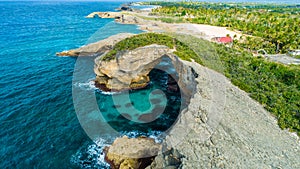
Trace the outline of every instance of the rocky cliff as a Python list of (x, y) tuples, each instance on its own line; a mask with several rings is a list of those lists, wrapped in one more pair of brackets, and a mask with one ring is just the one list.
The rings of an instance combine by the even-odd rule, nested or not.
[[(108, 88), (114, 88), (119, 89), (141, 87), (145, 86), (149, 81), (148, 74), (151, 69), (159, 62), (162, 57), (169, 57), (171, 60), (179, 76), (177, 80), (182, 93), (190, 103), (182, 110), (175, 125), (170, 130), (167, 134), (163, 144), (165, 148), (162, 148), (151, 164), (147, 169), (156, 168), (227, 168), (288, 168), (292, 169), (296, 168), (300, 168), (300, 147), (299, 138), (295, 135), (279, 128), (276, 119), (258, 103), (250, 98), (248, 94), (231, 84), (231, 82), (222, 75), (218, 73), (193, 62), (182, 61), (173, 54), (173, 50), (169, 49), (164, 46), (152, 45), (117, 54), (116, 60), (103, 62), (100, 57), (95, 60), (95, 72), (97, 75), (96, 82)], [(83, 56), (90, 55), (100, 55), (112, 48), (115, 43), (121, 39), (132, 36), (131, 34), (125, 34), (112, 37), (107, 40), (63, 53), (61, 55)], [(122, 141), (117, 141), (114, 146), (123, 145)], [(126, 140), (126, 144), (132, 142)]]
[(151, 70), (159, 63), (164, 55), (169, 55), (173, 52), (168, 48), (164, 46), (152, 45), (136, 49), (135, 50), (117, 54), (114, 59), (107, 61), (101, 60), (102, 55), (99, 57), (100, 59), (96, 59), (96, 63), (95, 72), (97, 76), (96, 79), (96, 83), (99, 87), (103, 85), (102, 89), (106, 88), (109, 90), (117, 91), (129, 89), (135, 89), (142, 88), (146, 86), (150, 80), (148, 75)]
[[(163, 46), (151, 45), (131, 51), (128, 51), (118, 56), (120, 60), (116, 60), (109, 63), (97, 63), (96, 74), (100, 77), (106, 74), (108, 78), (117, 77), (118, 81), (128, 86), (136, 77), (146, 77), (149, 70), (158, 62), (160, 57), (165, 56), (170, 57), (179, 75), (178, 83), (185, 96), (190, 96), (190, 103), (180, 114), (177, 122), (166, 135), (164, 143), (166, 148), (161, 150), (148, 169), (171, 168), (281, 168), (300, 168), (300, 147), (299, 138), (291, 133), (280, 129), (277, 124), (276, 119), (259, 104), (248, 96), (249, 95), (231, 84), (231, 82), (222, 75), (218, 73), (193, 62), (182, 61), (172, 54), (172, 50), (168, 49)], [(180, 159), (174, 158), (175, 155), (166, 153), (174, 150)], [(142, 74), (136, 73), (133, 72), (142, 72)]]
[(231, 82), (222, 75), (196, 63), (187, 62), (183, 61), (185, 65), (192, 67), (199, 76), (196, 80), (197, 82), (196, 92), (192, 98), (188, 107), (181, 112), (179, 119), (166, 138), (166, 144), (170, 147), (177, 149), (179, 153), (183, 155), (182, 164), (181, 168), (273, 168), (289, 168), (291, 169), (300, 168), (300, 146), (299, 139), (296, 135), (280, 129), (275, 118), (258, 103), (250, 98), (248, 94), (231, 84)]
[(179, 73), (178, 84), (185, 98), (190, 98), (194, 92), (196, 84), (194, 80), (195, 78), (191, 68), (183, 64), (178, 57), (173, 54), (174, 50), (162, 45), (157, 45), (153, 44), (148, 46), (138, 48), (131, 51), (121, 52), (114, 57), (116, 58), (108, 61), (101, 60), (102, 56), (101, 56), (94, 61), (96, 65), (94, 70), (97, 76), (96, 79), (96, 85), (100, 88), (106, 90), (113, 91), (117, 91), (129, 89), (137, 89), (145, 87), (150, 82), (149, 76), (149, 72), (159, 63), (160, 63), (163, 57), (169, 57), (176, 71), (182, 73)]

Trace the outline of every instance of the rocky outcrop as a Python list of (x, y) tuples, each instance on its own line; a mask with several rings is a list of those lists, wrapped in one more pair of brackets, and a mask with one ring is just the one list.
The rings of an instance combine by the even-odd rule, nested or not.
[[(119, 90), (131, 88), (137, 88), (146, 86), (149, 81), (148, 72), (160, 61), (161, 57), (169, 57), (171, 60), (179, 76), (178, 83), (182, 92), (190, 103), (182, 110), (176, 123), (169, 131), (166, 135), (165, 144), (170, 148), (176, 149), (176, 153), (180, 158), (180, 162), (173, 155), (159, 155), (155, 157), (153, 162), (148, 168), (172, 168), (176, 167), (185, 168), (292, 168), (300, 168), (300, 145), (298, 137), (286, 131), (282, 130), (278, 127), (276, 119), (259, 104), (253, 100), (244, 92), (231, 84), (231, 82), (222, 75), (218, 73), (193, 62), (188, 62), (178, 59), (172, 52), (172, 50), (162, 46), (153, 45), (118, 54), (117, 59), (107, 62), (101, 61), (101, 56), (95, 60), (96, 65), (95, 72), (97, 74), (96, 81), (99, 87), (114, 88)], [(99, 44), (88, 45), (79, 49), (61, 53), (61, 55), (75, 56), (84, 55), (98, 55), (111, 49), (115, 42), (111, 42), (107, 45), (100, 45), (107, 42), (104, 41)], [(139, 168), (137, 161), (130, 158), (125, 158), (118, 156), (109, 155), (106, 160), (113, 166), (118, 167), (128, 165)], [(138, 145), (132, 143), (122, 147), (122, 153), (132, 150), (131, 146)], [(124, 39), (133, 35), (127, 35), (121, 38), (120, 35), (115, 35), (117, 39)], [(129, 22), (134, 23), (136, 19), (134, 16), (130, 16)], [(148, 143), (142, 144), (144, 148), (149, 148)], [(108, 154), (114, 149), (106, 149)], [(125, 21), (126, 17), (119, 18)], [(114, 159), (126, 159), (124, 160), (112, 160)], [(177, 165), (171, 165), (175, 161)]]
[[(298, 137), (286, 131), (282, 130), (278, 127), (276, 119), (259, 104), (253, 100), (244, 92), (236, 87), (225, 77), (218, 73), (193, 62), (182, 61), (172, 54), (172, 50), (162, 46), (153, 45), (154, 48), (145, 47), (123, 54), (129, 57), (134, 57), (136, 60), (151, 57), (146, 54), (155, 55), (154, 49), (158, 50), (157, 55), (154, 60), (161, 55), (170, 57), (175, 68), (179, 75), (178, 82), (180, 89), (184, 91), (190, 96), (190, 104), (182, 110), (176, 124), (169, 131), (166, 135), (165, 143), (169, 149), (175, 149), (181, 158), (173, 158), (173, 155), (163, 155), (166, 151), (156, 157), (148, 169), (169, 168), (274, 168), (300, 168), (300, 146)], [(126, 65), (126, 60), (129, 68), (131, 60), (128, 58), (121, 63)]]
[(104, 85), (104, 87), (110, 90), (117, 91), (129, 89), (135, 89), (142, 88), (146, 86), (150, 80), (148, 75), (151, 70), (159, 63), (164, 55), (170, 55), (172, 52), (168, 47), (156, 45), (152, 45), (140, 48), (130, 51), (123, 53), (119, 53), (116, 58), (109, 61), (102, 61), (100, 55), (99, 59), (96, 59), (96, 65), (95, 72), (97, 75), (96, 80), (96, 84), (99, 86)]
[(138, 48), (131, 51), (127, 51), (122, 53), (117, 54), (116, 58), (109, 61), (105, 61), (101, 60), (101, 56), (95, 60), (96, 65), (94, 71), (97, 75), (96, 80), (96, 85), (104, 90), (117, 91), (129, 89), (136, 89), (143, 88), (147, 85), (150, 80), (148, 75), (151, 70), (159, 63), (160, 63), (163, 57), (169, 57), (177, 72), (179, 72), (178, 84), (183, 94), (186, 98), (190, 98), (194, 92), (196, 84), (195, 84), (193, 71), (190, 67), (183, 65), (179, 58), (173, 54), (174, 50), (162, 45), (154, 45), (156, 44)]
[(128, 5), (122, 5), (122, 6), (116, 9), (116, 10), (121, 11), (135, 11)]
[(129, 10), (129, 11), (125, 13), (123, 12), (94, 12), (86, 16), (86, 18), (93, 18), (97, 17), (102, 18), (110, 18), (115, 19), (116, 22), (124, 24), (145, 24), (149, 22), (148, 20), (145, 20), (140, 17), (135, 16), (136, 12), (128, 12), (132, 10)]
[(154, 139), (146, 138), (140, 137), (142, 138), (133, 138), (131, 139), (125, 136), (124, 137), (116, 139), (111, 146), (106, 148), (105, 151), (105, 159), (110, 165), (112, 169), (126, 169), (130, 168), (135, 169), (141, 169), (145, 168), (152, 163), (155, 157), (161, 149), (161, 145), (155, 142)]
[(86, 18), (95, 18), (97, 16), (100, 18), (116, 18), (116, 19), (121, 17), (122, 15), (122, 13), (118, 12), (94, 12), (86, 16)]
[(183, 157), (178, 151), (172, 148), (167, 150), (163, 150), (164, 148), (163, 149), (162, 147), (162, 152), (157, 155), (151, 164), (151, 165), (146, 168), (147, 169), (164, 169), (162, 168), (173, 169), (180, 168), (182, 163), (181, 160)]
[(77, 49), (73, 49), (68, 51), (65, 51), (61, 52), (55, 54), (58, 56), (97, 56), (102, 54), (112, 49), (115, 44), (124, 39), (129, 37), (134, 36), (134, 34), (126, 33), (122, 33), (120, 34), (114, 35), (106, 39), (99, 41), (95, 43), (89, 44), (85, 46), (81, 47)]
[(167, 145), (176, 149), (179, 153), (183, 155), (182, 162), (182, 168), (254, 168), (287, 168), (291, 169), (296, 168), (300, 168), (300, 147), (299, 138), (295, 135), (279, 128), (277, 124), (277, 120), (258, 103), (250, 98), (248, 94), (231, 84), (231, 82), (222, 75), (196, 63), (187, 62), (183, 61), (184, 65), (192, 67), (195, 72), (200, 76), (196, 78), (197, 84), (197, 88), (187, 108), (182, 111), (177, 122), (168, 134), (166, 138)]

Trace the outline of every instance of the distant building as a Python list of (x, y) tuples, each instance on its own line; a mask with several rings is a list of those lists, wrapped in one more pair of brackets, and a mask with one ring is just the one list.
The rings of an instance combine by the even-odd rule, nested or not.
[(233, 43), (233, 39), (230, 37), (216, 37), (212, 38), (212, 41), (223, 44), (228, 44)]
[(288, 54), (292, 56), (296, 56), (300, 55), (300, 50), (290, 50), (289, 49)]

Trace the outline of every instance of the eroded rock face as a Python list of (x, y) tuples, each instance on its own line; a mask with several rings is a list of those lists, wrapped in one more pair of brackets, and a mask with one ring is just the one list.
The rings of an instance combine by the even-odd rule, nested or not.
[(93, 18), (97, 16), (100, 18), (118, 18), (122, 16), (122, 13), (118, 12), (94, 12), (86, 16), (86, 18)]
[[(165, 142), (168, 146), (177, 150), (181, 161), (180, 167), (185, 168), (300, 168), (300, 161), (299, 154), (300, 150), (299, 137), (291, 135), (288, 131), (283, 131), (278, 127), (276, 119), (260, 105), (249, 97), (248, 94), (235, 87), (227, 78), (218, 73), (193, 62), (182, 61), (172, 53), (173, 51), (164, 46), (152, 45), (152, 48), (148, 46), (131, 51), (126, 52), (118, 56), (118, 60), (107, 62), (102, 62), (96, 59), (96, 66), (95, 70), (98, 82), (103, 82), (103, 85), (112, 84), (109, 80), (115, 78), (117, 85), (121, 90), (124, 87), (130, 87), (131, 83), (146, 84), (148, 81), (147, 76), (150, 70), (165, 56), (170, 58), (179, 76), (177, 82), (182, 92), (187, 100), (191, 99), (189, 104), (181, 111), (178, 121), (166, 135)], [(165, 162), (173, 164), (176, 158), (157, 156), (152, 164), (147, 168), (177, 167), (178, 164), (170, 166)], [(132, 168), (139, 167), (137, 161), (129, 160), (121, 166), (127, 166), (132, 164)], [(124, 152), (133, 149), (129, 146), (124, 148)], [(120, 167), (122, 163), (117, 163), (116, 167)], [(121, 158), (116, 155), (116, 159)], [(146, 144), (142, 147), (148, 147)]]
[(146, 87), (150, 80), (148, 75), (151, 70), (159, 63), (164, 55), (172, 55), (172, 50), (165, 46), (155, 45), (151, 45), (143, 47), (117, 55), (115, 59), (108, 61), (102, 61), (101, 57), (94, 62), (96, 62), (95, 73), (97, 74), (96, 83), (100, 88), (105, 89), (116, 91), (124, 90), (129, 89), (136, 89)]
[(81, 56), (95, 56), (100, 55), (112, 49), (115, 44), (124, 39), (127, 38), (134, 36), (134, 34), (126, 33), (119, 33), (121, 34), (114, 35), (109, 37), (109, 38), (99, 41), (98, 42), (89, 44), (85, 46), (81, 47), (77, 49), (73, 49), (68, 51), (65, 51), (61, 52), (55, 54), (58, 56), (76, 56), (74, 57)]
[[(196, 89), (197, 83), (194, 79), (199, 75), (196, 75), (194, 71), (191, 67), (184, 64), (177, 56), (173, 54), (174, 50), (162, 45), (153, 44), (148, 46), (138, 48), (134, 50), (123, 53), (117, 55), (116, 59), (108, 61), (102, 61), (101, 56), (95, 59), (95, 63), (96, 65), (94, 71), (97, 75), (96, 78), (95, 83), (97, 87), (103, 90), (110, 91), (118, 91), (130, 89), (138, 89), (143, 88), (147, 86), (150, 80), (148, 75), (151, 70), (159, 63), (160, 63), (163, 57), (168, 57), (171, 61), (178, 75), (177, 83), (180, 89), (181, 95), (184, 100), (184, 103), (188, 103), (190, 99), (193, 95)], [(175, 82), (170, 82), (170, 86)]]
[(172, 50), (165, 46), (154, 45), (150, 45), (145, 47), (139, 48), (132, 51), (129, 51), (122, 54), (118, 54), (115, 59), (108, 61), (101, 61), (101, 59), (96, 60), (96, 65), (95, 72), (97, 75), (96, 82), (97, 86), (98, 86), (104, 90), (108, 90), (117, 91), (129, 89), (137, 89), (146, 87), (150, 80), (148, 75), (151, 70), (159, 63), (164, 55), (172, 55)]
[(214, 71), (204, 67), (196, 63), (184, 62), (184, 64), (193, 67), (194, 71), (200, 75), (196, 78), (197, 84), (197, 89), (187, 108), (180, 113), (179, 119), (167, 136), (165, 140), (168, 146), (177, 149), (179, 153), (183, 155), (182, 162), (182, 168), (254, 168), (300, 168), (300, 146), (299, 137), (293, 135), (287, 131), (280, 129), (275, 118), (258, 103), (250, 98), (248, 94), (236, 87), (224, 76)]
[(164, 146), (163, 145), (162, 152), (157, 155), (154, 160), (151, 164), (151, 165), (146, 168), (147, 169), (172, 169), (181, 168), (181, 160), (183, 157), (178, 151), (172, 148), (167, 150), (164, 150)]
[(130, 168), (134, 169), (145, 168), (152, 163), (155, 157), (161, 149), (161, 145), (155, 142), (154, 139), (146, 138), (133, 138), (131, 139), (125, 136), (124, 137), (116, 139), (111, 146), (106, 148), (105, 151), (106, 154), (105, 159), (110, 165), (112, 169), (126, 169)]

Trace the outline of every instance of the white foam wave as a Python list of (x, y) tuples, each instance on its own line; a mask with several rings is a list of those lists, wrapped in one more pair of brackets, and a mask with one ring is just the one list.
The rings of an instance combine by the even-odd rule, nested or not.
[(106, 168), (108, 169), (110, 167), (108, 163), (105, 162), (105, 155), (103, 151), (103, 149), (107, 146), (109, 146), (104, 139), (100, 138), (93, 142), (95, 143), (87, 146), (89, 147), (85, 148), (82, 148), (85, 150), (80, 150), (71, 158), (71, 162), (77, 165), (81, 167), (79, 168)]
[(104, 95), (113, 95), (121, 93), (122, 92), (107, 92), (99, 90), (100, 93)]
[(92, 157), (96, 157), (96, 164), (100, 166), (104, 166), (109, 167), (109, 164), (105, 162), (105, 155), (103, 151), (104, 147), (109, 146), (109, 145), (105, 143), (105, 140), (100, 138), (95, 141), (95, 144), (89, 146), (88, 149), (87, 153)]
[[(75, 155), (73, 155), (70, 161), (81, 168), (100, 168), (109, 169), (110, 165), (109, 164), (105, 162), (105, 154), (103, 150), (105, 147), (110, 146), (110, 144), (117, 138), (115, 137), (110, 137), (106, 139), (102, 138), (95, 139), (93, 144), (85, 145), (79, 149)], [(141, 132), (137, 131), (133, 131), (129, 132), (121, 132), (120, 135), (121, 136), (127, 135), (130, 138), (136, 138), (141, 136), (145, 136), (151, 138), (152, 138), (158, 143), (162, 143), (162, 135), (163, 133), (159, 131), (150, 131), (146, 133)]]
[(57, 56), (63, 58), (67, 58), (71, 56)]
[(96, 85), (95, 87), (95, 82), (92, 80), (88, 80), (90, 81), (83, 83), (79, 83), (81, 82), (74, 83), (74, 86), (78, 87), (85, 90), (97, 90)]
[(79, 82), (74, 83), (74, 86), (77, 87), (78, 87), (84, 90), (93, 91), (97, 91), (102, 94), (105, 95), (113, 95), (122, 93), (120, 92), (108, 92), (100, 90), (95, 86), (95, 82), (94, 80), (90, 80), (87, 82), (83, 82), (85, 83)]
[(154, 142), (161, 143), (163, 140), (161, 136), (162, 132), (160, 131), (150, 131), (146, 133), (141, 132), (137, 131), (131, 131), (129, 132), (121, 132), (121, 135), (125, 135), (129, 137), (130, 138), (136, 138), (141, 136), (145, 136), (151, 138), (152, 138), (156, 141)]

